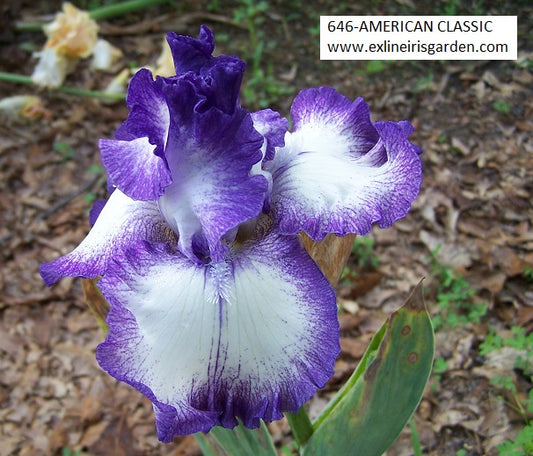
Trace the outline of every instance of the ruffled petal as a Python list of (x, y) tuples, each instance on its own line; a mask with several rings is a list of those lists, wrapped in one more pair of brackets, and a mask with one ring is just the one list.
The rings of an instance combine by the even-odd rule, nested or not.
[(276, 112), (270, 109), (266, 109), (251, 113), (254, 128), (264, 137), (261, 149), (263, 159), (252, 166), (251, 175), (261, 175), (266, 179), (268, 186), (263, 206), (263, 213), (270, 213), (271, 198), (273, 183), (271, 173), (262, 166), (264, 162), (272, 160), (275, 155), (275, 148), (284, 146), (284, 137), (288, 129), (288, 120), (282, 117)]
[[(408, 137), (415, 131), (414, 127), (409, 121), (406, 120), (402, 121), (396, 122), (396, 124), (402, 131), (405, 135), (407, 137)], [(422, 148), (416, 145), (411, 143), (411, 145), (415, 153), (419, 155), (423, 152)], [(374, 124), (377, 128), (381, 122), (380, 123), (379, 121)]]
[(91, 227), (93, 227), (97, 220), (101, 212), (105, 206), (107, 202), (107, 200), (101, 199), (95, 201), (89, 213), (89, 222)]
[(211, 55), (214, 49), (214, 35), (207, 26), (201, 26), (198, 39), (181, 35), (171, 32), (166, 35), (172, 54), (176, 71), (178, 77), (186, 74), (190, 78), (194, 80), (199, 91), (205, 96), (205, 100), (198, 106), (198, 110), (205, 110), (211, 107), (216, 107), (227, 113), (232, 113), (237, 106), (241, 84), (246, 64), (237, 57), (223, 55), (215, 57)]
[(130, 141), (138, 138), (147, 137), (150, 143), (155, 146), (154, 153), (159, 156), (164, 158), (164, 149), (167, 138), (170, 120), (168, 108), (162, 93), (162, 78), (158, 78), (154, 81), (150, 70), (146, 69), (141, 69), (134, 75), (129, 84), (126, 102), (130, 110), (128, 117), (118, 128), (115, 133), (115, 139)]
[(280, 114), (270, 109), (266, 109), (251, 113), (254, 127), (264, 138), (264, 142), (263, 146), (264, 150), (264, 161), (268, 161), (274, 158), (276, 147), (283, 147), (285, 135), (288, 129), (288, 120), (280, 116)]
[(333, 372), (334, 363), (339, 350), (335, 295), (330, 285), (296, 238), (270, 234), (261, 241), (242, 245), (222, 263), (199, 265), (161, 245), (140, 243), (112, 264), (99, 285), (111, 305), (108, 321), (110, 329), (106, 341), (97, 347), (97, 359), (102, 368), (118, 379), (133, 385), (153, 401), (159, 439), (169, 443), (174, 436), (209, 430), (213, 426), (235, 427), (238, 418), (248, 427), (258, 427), (260, 418), (266, 421), (282, 418), (282, 411), (294, 412), (326, 382)]
[(165, 160), (154, 153), (156, 146), (150, 143), (147, 136), (129, 141), (110, 140), (102, 139), (99, 142), (102, 162), (107, 171), (109, 179), (124, 193), (133, 199), (146, 201), (158, 199), (164, 192), (165, 187), (169, 185), (172, 181), (168, 167)]
[(340, 94), (334, 89), (330, 87), (321, 87), (303, 90), (296, 96), (291, 107), (291, 117), (293, 121), (293, 132), (297, 132), (302, 138), (304, 150), (313, 150), (321, 148), (335, 150), (346, 154), (353, 158), (357, 158), (365, 154), (374, 146), (378, 139), (378, 135), (371, 121), (369, 108), (361, 96), (352, 102), (346, 97)]
[(246, 64), (236, 57), (226, 56), (214, 57), (209, 66), (203, 68), (197, 80), (197, 84), (206, 98), (205, 102), (199, 105), (198, 109), (204, 111), (211, 107), (215, 107), (226, 113), (230, 114), (240, 107), (239, 95)]
[(195, 38), (189, 36), (179, 35), (173, 32), (167, 33), (167, 38), (171, 51), (177, 75), (190, 71), (197, 73), (203, 67), (211, 61), (215, 45), (214, 36), (211, 30), (203, 24), (200, 28), (199, 37)]
[(273, 174), (274, 184), (272, 202), (275, 216), (281, 231), (286, 234), (295, 234), (304, 230), (313, 240), (322, 240), (328, 232), (343, 236), (349, 233), (368, 234), (374, 222), (384, 229), (407, 214), (420, 189), (422, 168), (418, 149), (407, 140), (412, 127), (404, 123), (383, 122), (374, 124), (370, 122), (368, 106), (360, 98), (352, 103), (332, 89), (323, 88), (304, 91), (298, 96), (292, 111), (296, 131), (285, 137), (285, 147), (277, 151), (275, 159), (265, 167)]
[(47, 263), (42, 264), (40, 270), (44, 283), (49, 286), (66, 276), (94, 278), (105, 273), (108, 263), (113, 256), (134, 242), (141, 240), (166, 241), (175, 244), (176, 240), (172, 232), (161, 216), (156, 202), (143, 202), (135, 201), (116, 189), (102, 209), (100, 204), (96, 209), (101, 211), (93, 227), (87, 236), (76, 249), (64, 256)]
[(215, 107), (201, 113), (196, 110), (198, 95), (195, 85), (185, 78), (165, 87), (171, 115), (171, 124), (166, 154), (173, 180), (159, 200), (159, 206), (166, 220), (179, 235), (179, 249), (191, 259), (199, 254), (193, 251), (194, 237), (204, 237), (209, 248), (208, 254), (216, 262), (225, 255), (225, 247), (219, 242), (225, 234), (243, 222), (258, 215), (261, 211), (268, 185), (266, 179), (260, 175), (250, 175), (251, 167), (262, 159), (260, 147), (264, 139), (253, 127), (250, 115), (241, 107), (232, 114), (227, 114)]

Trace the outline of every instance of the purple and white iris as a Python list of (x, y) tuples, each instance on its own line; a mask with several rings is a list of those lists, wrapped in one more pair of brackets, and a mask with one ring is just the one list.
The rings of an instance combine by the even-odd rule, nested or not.
[(332, 287), (302, 246), (297, 234), (303, 231), (316, 241), (328, 234), (368, 233), (374, 223), (386, 228), (408, 212), (421, 184), (420, 149), (407, 140), (413, 129), (409, 122), (371, 122), (368, 105), (360, 98), (352, 102), (329, 87), (302, 90), (291, 107), (292, 131), (288, 131), (288, 121), (272, 110), (250, 113), (239, 104), (239, 92), (245, 65), (238, 57), (213, 56), (214, 38), (208, 27), (202, 27), (198, 39), (168, 33), (177, 76), (154, 79), (148, 69), (137, 72), (128, 89), (129, 118), (116, 130), (116, 140), (100, 140), (101, 157), (114, 190), (105, 205), (97, 204), (91, 214), (92, 230), (74, 251), (40, 267), (44, 282), (49, 286), (64, 276), (101, 277), (98, 284), (110, 304), (108, 337), (97, 349), (96, 356), (100, 366), (117, 379), (134, 386), (153, 402), (159, 440), (170, 443), (174, 436), (209, 430), (214, 426), (234, 427), (240, 419), (246, 427), (257, 427), (260, 420), (278, 420), (284, 411), (294, 412), (329, 380), (340, 348), (335, 295)]

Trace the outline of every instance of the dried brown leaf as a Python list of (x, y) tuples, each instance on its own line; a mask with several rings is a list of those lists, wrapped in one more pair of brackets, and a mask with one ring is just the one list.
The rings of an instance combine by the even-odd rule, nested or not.
[(305, 233), (301, 233), (300, 236), (304, 246), (310, 255), (320, 268), (333, 286), (337, 283), (346, 264), (356, 237), (356, 235), (350, 234), (343, 237), (339, 237), (333, 234), (329, 234), (321, 241), (317, 242), (308, 237)]

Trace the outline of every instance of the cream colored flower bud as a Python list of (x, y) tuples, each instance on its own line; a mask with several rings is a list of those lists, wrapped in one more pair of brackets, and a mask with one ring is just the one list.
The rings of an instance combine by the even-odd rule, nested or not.
[(35, 120), (41, 118), (51, 119), (51, 114), (44, 106), (43, 100), (40, 97), (32, 95), (17, 95), (4, 98), (0, 100), (0, 116), (2, 116), (17, 121)]
[(99, 70), (109, 70), (114, 62), (119, 59), (122, 55), (122, 51), (116, 47), (112, 45), (107, 41), (103, 39), (98, 39), (94, 47), (93, 52), (93, 59), (91, 63), (92, 67)]
[(170, 47), (165, 39), (163, 39), (162, 47), (162, 51), (156, 63), (157, 65), (156, 69), (152, 72), (156, 75), (167, 77), (174, 76), (176, 73), (174, 65), (171, 51)]
[(97, 41), (98, 26), (95, 21), (91, 19), (88, 12), (78, 9), (69, 3), (63, 3), (63, 12), (58, 13), (52, 23), (43, 27), (45, 34), (49, 37), (44, 47), (48, 49), (52, 48), (70, 58), (84, 58), (90, 56)]
[(68, 73), (71, 71), (76, 62), (69, 59), (64, 54), (58, 53), (56, 49), (52, 48), (49, 48), (37, 53), (39, 60), (31, 77), (34, 83), (42, 87), (53, 88), (61, 86)]

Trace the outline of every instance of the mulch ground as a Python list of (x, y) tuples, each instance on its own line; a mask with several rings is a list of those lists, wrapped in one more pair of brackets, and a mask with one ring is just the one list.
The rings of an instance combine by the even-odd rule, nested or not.
[[(349, 264), (358, 273), (342, 281), (338, 288), (341, 305), (342, 350), (334, 375), (323, 392), (309, 402), (311, 415), (317, 412), (353, 371), (372, 335), (422, 277), (426, 277), (426, 301), (431, 313), (438, 313), (430, 254), (440, 245), (438, 261), (467, 280), (474, 292), (472, 303), (486, 302), (488, 311), (479, 322), (441, 328), (437, 333), (437, 356), (448, 363), (444, 372), (432, 380), (414, 418), (425, 454), (448, 455), (463, 449), (470, 455), (496, 455), (498, 444), (514, 436), (524, 425), (523, 418), (500, 396), (506, 392), (495, 387), (490, 378), (511, 375), (522, 401), (531, 387), (530, 379), (508, 362), (514, 353), (504, 352), (482, 357), (478, 347), (491, 329), (506, 337), (514, 325), (533, 331), (533, 289), (524, 272), (533, 265), (533, 152), (531, 23), (519, 22), (519, 61), (494, 62), (390, 62), (378, 71), (370, 71), (364, 62), (319, 62), (316, 37), (308, 32), (310, 17), (316, 21), (319, 14), (335, 14), (336, 7), (325, 1), (289, 21), (287, 7), (274, 1), (266, 13), (263, 25), (277, 45), (266, 50), (265, 63), (272, 62), (273, 76), (296, 91), (309, 86), (332, 85), (351, 98), (364, 95), (376, 119), (409, 119), (417, 127), (412, 139), (423, 148), (424, 180), (422, 190), (409, 215), (389, 230), (373, 230), (374, 250), (380, 265), (360, 267), (353, 256)], [(51, 288), (44, 287), (38, 272), (39, 264), (71, 251), (89, 231), (88, 214), (93, 199), (105, 197), (105, 178), (100, 165), (97, 138), (109, 138), (128, 112), (122, 101), (109, 106), (101, 101), (0, 82), (0, 99), (15, 94), (37, 94), (43, 99), (43, 107), (32, 120), (0, 117), (0, 442), (0, 455), (60, 455), (65, 447), (89, 455), (200, 455), (192, 436), (166, 446), (157, 441), (150, 402), (126, 385), (118, 383), (98, 368), (93, 352), (104, 336), (86, 305), (79, 280), (66, 278)], [(216, 33), (236, 37), (219, 43), (217, 53), (241, 54), (248, 36), (242, 26), (231, 25), (232, 13), (229, 8), (206, 14), (199, 5), (185, 2), (180, 13), (160, 5), (151, 16), (134, 14), (102, 25), (102, 34), (125, 53), (116, 70), (134, 61), (141, 65), (155, 64), (165, 29), (196, 35), (201, 22), (210, 25)], [(7, 2), (4, 9), (0, 70), (30, 74), (35, 63), (30, 51), (44, 44), (43, 34), (14, 31), (13, 23), (58, 11), (57, 1), (34, 6), (24, 2)], [(65, 84), (90, 89), (102, 89), (114, 74), (94, 73), (83, 61)], [(396, 456), (413, 454), (408, 427), (387, 454)], [(279, 446), (288, 442), (288, 427), (283, 421), (269, 425)], [(292, 96), (273, 99), (274, 107), (287, 116)], [(514, 13), (526, 18), (533, 10), (524, 4)], [(346, 14), (363, 14), (356, 6)]]

